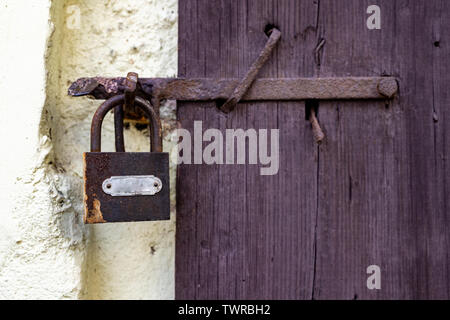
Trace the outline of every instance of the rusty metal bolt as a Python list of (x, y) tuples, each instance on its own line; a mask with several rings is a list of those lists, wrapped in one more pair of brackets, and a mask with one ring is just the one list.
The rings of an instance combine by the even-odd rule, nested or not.
[(319, 123), (314, 110), (313, 111), (312, 109), (311, 114), (309, 119), (312, 126), (312, 130), (314, 138), (316, 143), (320, 145), (325, 138), (325, 135), (322, 130)]
[(387, 78), (380, 80), (380, 81), (377, 88), (379, 93), (385, 97), (390, 98), (394, 97), (398, 90), (398, 84), (396, 80), (392, 78)]

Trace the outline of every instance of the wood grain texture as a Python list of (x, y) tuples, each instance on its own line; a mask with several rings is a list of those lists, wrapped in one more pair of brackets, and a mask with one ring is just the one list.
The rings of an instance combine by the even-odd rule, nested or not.
[[(281, 147), (280, 172), (274, 176), (261, 176), (258, 165), (226, 165), (218, 166), (196, 165), (181, 165), (178, 169), (176, 274), (176, 299), (262, 299), (269, 298), (310, 299), (312, 294), (314, 255), (314, 232), (316, 212), (317, 148), (314, 144), (309, 124), (305, 119), (304, 102), (262, 103), (241, 103), (231, 114), (223, 115), (213, 104), (197, 103), (178, 103), (178, 118), (183, 128), (192, 129), (193, 120), (202, 120), (204, 128), (218, 128), (225, 134), (225, 129), (280, 129), (280, 143)], [(306, 10), (301, 10), (298, 3), (289, 1), (280, 7), (269, 1), (180, 1), (180, 75), (184, 77), (220, 77), (239, 78), (245, 75), (248, 69), (267, 41), (264, 29), (270, 22), (284, 29), (283, 38), (290, 39), (279, 47), (260, 72), (259, 77), (287, 77), (300, 74), (310, 78), (314, 69), (308, 44), (303, 41), (304, 37), (312, 38), (314, 33), (297, 34), (315, 23), (317, 6), (310, 0)], [(287, 20), (283, 17), (289, 12), (297, 12)], [(294, 50), (300, 44), (305, 50)]]
[[(233, 1), (179, 0), (180, 23), (179, 75), (185, 77), (243, 77), (268, 38), (262, 33), (267, 24), (277, 25), (282, 33), (281, 42), (258, 77), (396, 76), (399, 80), (401, 94), (393, 101), (320, 101), (318, 117), (326, 135), (325, 142), (318, 148), (314, 143), (309, 122), (305, 120), (305, 102), (242, 103), (229, 115), (220, 114), (214, 103), (179, 103), (178, 118), (182, 127), (192, 130), (194, 120), (202, 120), (204, 128), (257, 128), (280, 128), (280, 170), (278, 176), (260, 177), (258, 166), (181, 165), (178, 170), (177, 193), (176, 299), (448, 299), (450, 294), (449, 225), (450, 168), (448, 161), (450, 154), (450, 68), (446, 60), (450, 57), (450, 2), (443, 0), (378, 0), (382, 16), (382, 30), (368, 30), (366, 9), (373, 2), (356, 0), (319, 0), (303, 1), (285, 0)], [(366, 268), (371, 265), (380, 265), (382, 274), (382, 290), (368, 290)], [(318, 53), (314, 49), (324, 39), (325, 43)]]
[[(400, 79), (400, 97), (385, 107), (382, 103), (366, 102), (327, 102), (320, 105), (319, 117), (327, 135), (327, 142), (320, 148), (318, 254), (314, 299), (449, 299), (448, 251), (448, 174), (445, 163), (450, 151), (446, 138), (450, 132), (443, 120), (450, 115), (443, 106), (448, 104), (448, 95), (441, 91), (449, 81), (448, 67), (441, 54), (448, 53), (448, 24), (444, 22), (449, 18), (448, 1), (378, 1), (382, 11), (382, 29), (371, 31), (365, 28), (360, 13), (365, 11), (369, 3), (365, 1), (347, 1), (344, 8), (336, 1), (321, 0), (320, 25), (326, 41), (319, 76), (354, 76), (393, 75)], [(371, 264), (380, 265), (382, 273), (382, 290), (367, 290), (365, 268)], [(432, 120), (436, 107), (442, 120)], [(435, 47), (435, 41), (440, 41), (439, 47)]]

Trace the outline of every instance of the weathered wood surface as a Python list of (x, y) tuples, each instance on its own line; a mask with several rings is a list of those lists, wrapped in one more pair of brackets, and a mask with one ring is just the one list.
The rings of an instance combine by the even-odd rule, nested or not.
[[(178, 172), (177, 192), (176, 299), (409, 299), (450, 298), (449, 226), (450, 157), (450, 68), (446, 60), (450, 57), (450, 3), (444, 0), (404, 1), (378, 0), (382, 13), (382, 30), (366, 29), (367, 6), (373, 3), (358, 0), (260, 1), (179, 0), (180, 26), (179, 75), (185, 77), (242, 77), (267, 40), (263, 30), (268, 23), (275, 24), (282, 32), (282, 40), (259, 77), (397, 76), (400, 81), (400, 97), (387, 105), (381, 101), (320, 102), (318, 117), (328, 138), (320, 147), (315, 146), (303, 102), (241, 103), (231, 114), (224, 116), (212, 104), (183, 103), (177, 114), (182, 127), (192, 129), (194, 120), (202, 120), (204, 128), (280, 128), (280, 170), (278, 176), (268, 177), (260, 176), (258, 166), (237, 166), (180, 165)], [(383, 289), (371, 291), (366, 288), (366, 268), (373, 264), (381, 266)], [(326, 41), (318, 55), (315, 48), (322, 38)]]

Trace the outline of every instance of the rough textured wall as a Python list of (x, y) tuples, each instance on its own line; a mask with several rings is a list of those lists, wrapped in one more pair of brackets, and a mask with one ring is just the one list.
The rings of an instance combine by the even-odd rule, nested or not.
[[(8, 93), (1, 106), (6, 116), (2, 116), (2, 138), (18, 133), (13, 140), (0, 139), (2, 149), (15, 151), (1, 159), (2, 175), (8, 177), (8, 184), (0, 184), (7, 191), (2, 193), (2, 222), (0, 226), (0, 293), (3, 297), (117, 299), (169, 299), (174, 297), (174, 214), (171, 222), (156, 222), (113, 224), (86, 226), (82, 225), (82, 153), (89, 150), (89, 132), (92, 115), (101, 102), (82, 98), (70, 98), (66, 94), (69, 83), (81, 76), (125, 76), (128, 71), (136, 71), (141, 76), (175, 76), (177, 63), (177, 1), (113, 0), (84, 1), (80, 0), (54, 1), (49, 14), (50, 1), (11, 0), (1, 4), (1, 36), (8, 45), (6, 52), (0, 52), (13, 63), (2, 65), (0, 86)], [(130, 125), (124, 134), (127, 151), (148, 151), (148, 132)], [(171, 149), (170, 136), (174, 121), (174, 104), (164, 105), (163, 116), (166, 152)], [(103, 151), (114, 151), (112, 116), (108, 115), (103, 127)], [(32, 77), (28, 81), (30, 92), (19, 91), (16, 85), (24, 74)], [(30, 113), (18, 125), (13, 121), (24, 114), (19, 107)], [(175, 171), (172, 166), (171, 179), (174, 192)], [(6, 81), (12, 73), (14, 86), (8, 85)], [(19, 29), (12, 32), (13, 26), (3, 24), (6, 20)], [(46, 52), (46, 41), (49, 30), (53, 31), (49, 39)]]
[(25, 299), (38, 298), (42, 299), (79, 298), (82, 290), (83, 261), (85, 256), (84, 233), (76, 221), (79, 210), (76, 205), (70, 205), (68, 187), (72, 178), (60, 175), (56, 168), (50, 165), (52, 154), (52, 143), (49, 134), (40, 134), (40, 124), (46, 99), (46, 76), (45, 61), (47, 49), (47, 40), (52, 29), (50, 22), (50, 0), (29, 1), (25, 0), (7, 0), (0, 3), (0, 41), (2, 45), (0, 52), (0, 89), (2, 96), (0, 100), (0, 147), (2, 151), (0, 161), (0, 299)]

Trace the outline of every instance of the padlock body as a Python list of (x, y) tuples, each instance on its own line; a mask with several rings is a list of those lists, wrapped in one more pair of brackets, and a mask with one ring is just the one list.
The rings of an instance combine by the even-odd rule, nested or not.
[[(139, 153), (117, 152), (108, 153), (98, 152), (89, 152), (83, 154), (84, 160), (84, 194), (85, 214), (84, 219), (85, 223), (90, 224), (116, 222), (150, 221), (165, 220), (170, 220), (169, 156), (168, 153)], [(152, 176), (157, 177), (162, 184), (161, 190), (153, 195), (113, 196), (104, 192), (104, 182), (112, 177), (121, 177), (123, 176), (132, 176), (136, 177), (145, 176)]]

